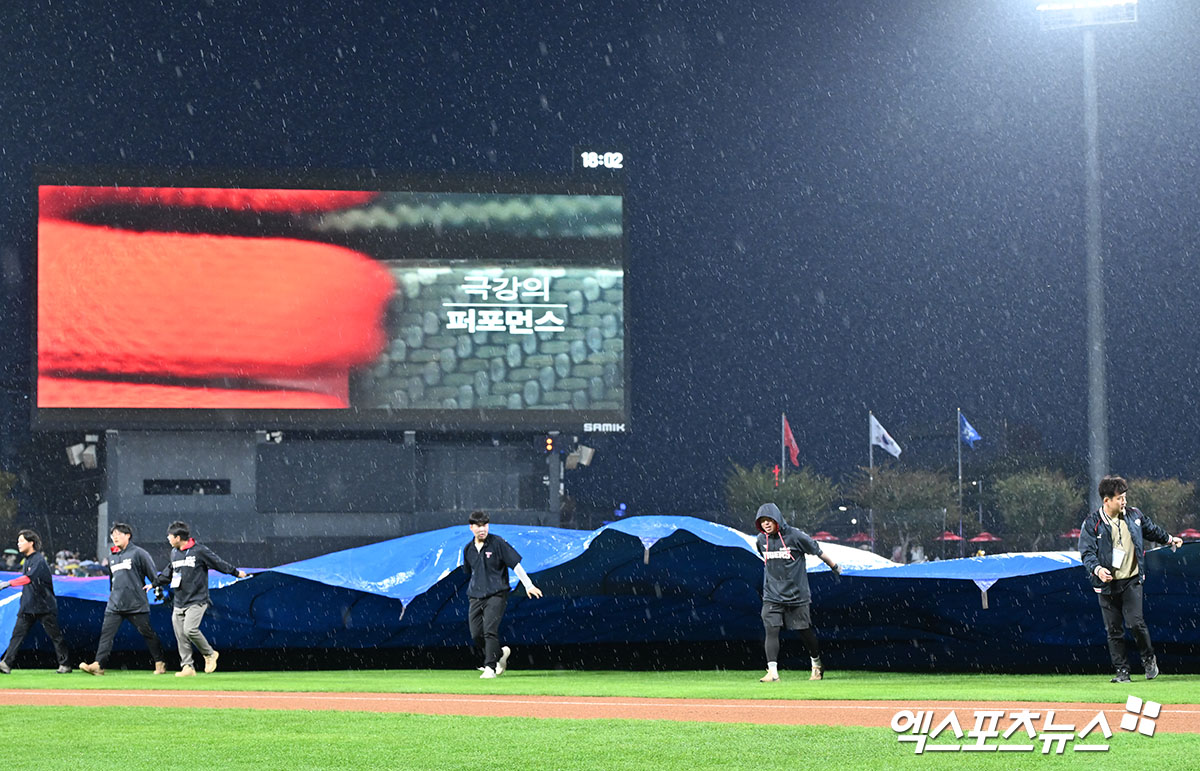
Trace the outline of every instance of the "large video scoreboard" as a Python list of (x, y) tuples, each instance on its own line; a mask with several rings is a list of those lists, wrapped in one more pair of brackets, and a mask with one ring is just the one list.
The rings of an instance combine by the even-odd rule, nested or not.
[(624, 425), (629, 417), (629, 362), (627, 339), (628, 262), (623, 188), (617, 183), (502, 179), (384, 179), (359, 175), (281, 176), (92, 170), (41, 170), (36, 175), (37, 203), (34, 423), (39, 428), (238, 428), (498, 430), (582, 430), (586, 424)]

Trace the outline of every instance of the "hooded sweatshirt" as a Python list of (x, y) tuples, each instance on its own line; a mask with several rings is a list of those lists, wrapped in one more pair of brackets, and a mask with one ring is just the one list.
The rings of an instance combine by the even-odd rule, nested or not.
[[(777, 506), (771, 502), (759, 507), (756, 517), (756, 528), (759, 534), (756, 543), (757, 550), (764, 558), (763, 601), (788, 605), (803, 605), (811, 602), (811, 597), (805, 563), (805, 553), (819, 557), (822, 553), (819, 544), (806, 533), (785, 523)], [(768, 518), (777, 525), (777, 530), (768, 536), (762, 529), (762, 522)]]

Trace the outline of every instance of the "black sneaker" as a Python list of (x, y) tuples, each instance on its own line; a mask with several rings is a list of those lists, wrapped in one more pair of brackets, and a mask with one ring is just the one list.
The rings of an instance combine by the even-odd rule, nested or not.
[(1110, 681), (1112, 683), (1129, 683), (1131, 680), (1128, 670), (1118, 670), (1115, 675)]
[(1151, 680), (1156, 678), (1159, 674), (1159, 669), (1156, 661), (1156, 657), (1150, 657), (1145, 663), (1145, 676), (1146, 680)]

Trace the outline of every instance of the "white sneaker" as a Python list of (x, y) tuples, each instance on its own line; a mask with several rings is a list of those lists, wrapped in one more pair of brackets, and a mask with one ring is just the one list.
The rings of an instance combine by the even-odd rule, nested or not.
[(507, 662), (511, 653), (511, 649), (507, 646), (502, 646), (501, 651), (501, 656), (498, 661), (495, 670), (497, 676), (501, 675), (507, 670)]
[(760, 682), (775, 682), (781, 680), (777, 672), (768, 671), (764, 677), (760, 678)]
[(481, 679), (493, 679), (497, 677), (497, 672), (490, 667), (485, 667), (482, 672), (480, 676)]

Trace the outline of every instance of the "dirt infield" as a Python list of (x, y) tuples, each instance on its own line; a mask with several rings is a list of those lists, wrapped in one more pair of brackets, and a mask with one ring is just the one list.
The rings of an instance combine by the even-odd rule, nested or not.
[[(1043, 716), (1053, 709), (1056, 722), (1085, 726), (1102, 707), (1109, 724), (1115, 732), (1126, 714), (1124, 705), (1096, 705), (1075, 703), (999, 702), (716, 700), (430, 694), (168, 691), (0, 689), (0, 704), (18, 706), (139, 706), (228, 709), (320, 710), (577, 719), (630, 719), (795, 725), (833, 725), (890, 727), (893, 714), (903, 710), (934, 710), (938, 721), (953, 709), (966, 730), (974, 725), (974, 710), (1002, 710), (1008, 713), (1025, 709)], [(1157, 732), (1200, 733), (1200, 705), (1164, 705), (1155, 723)]]

